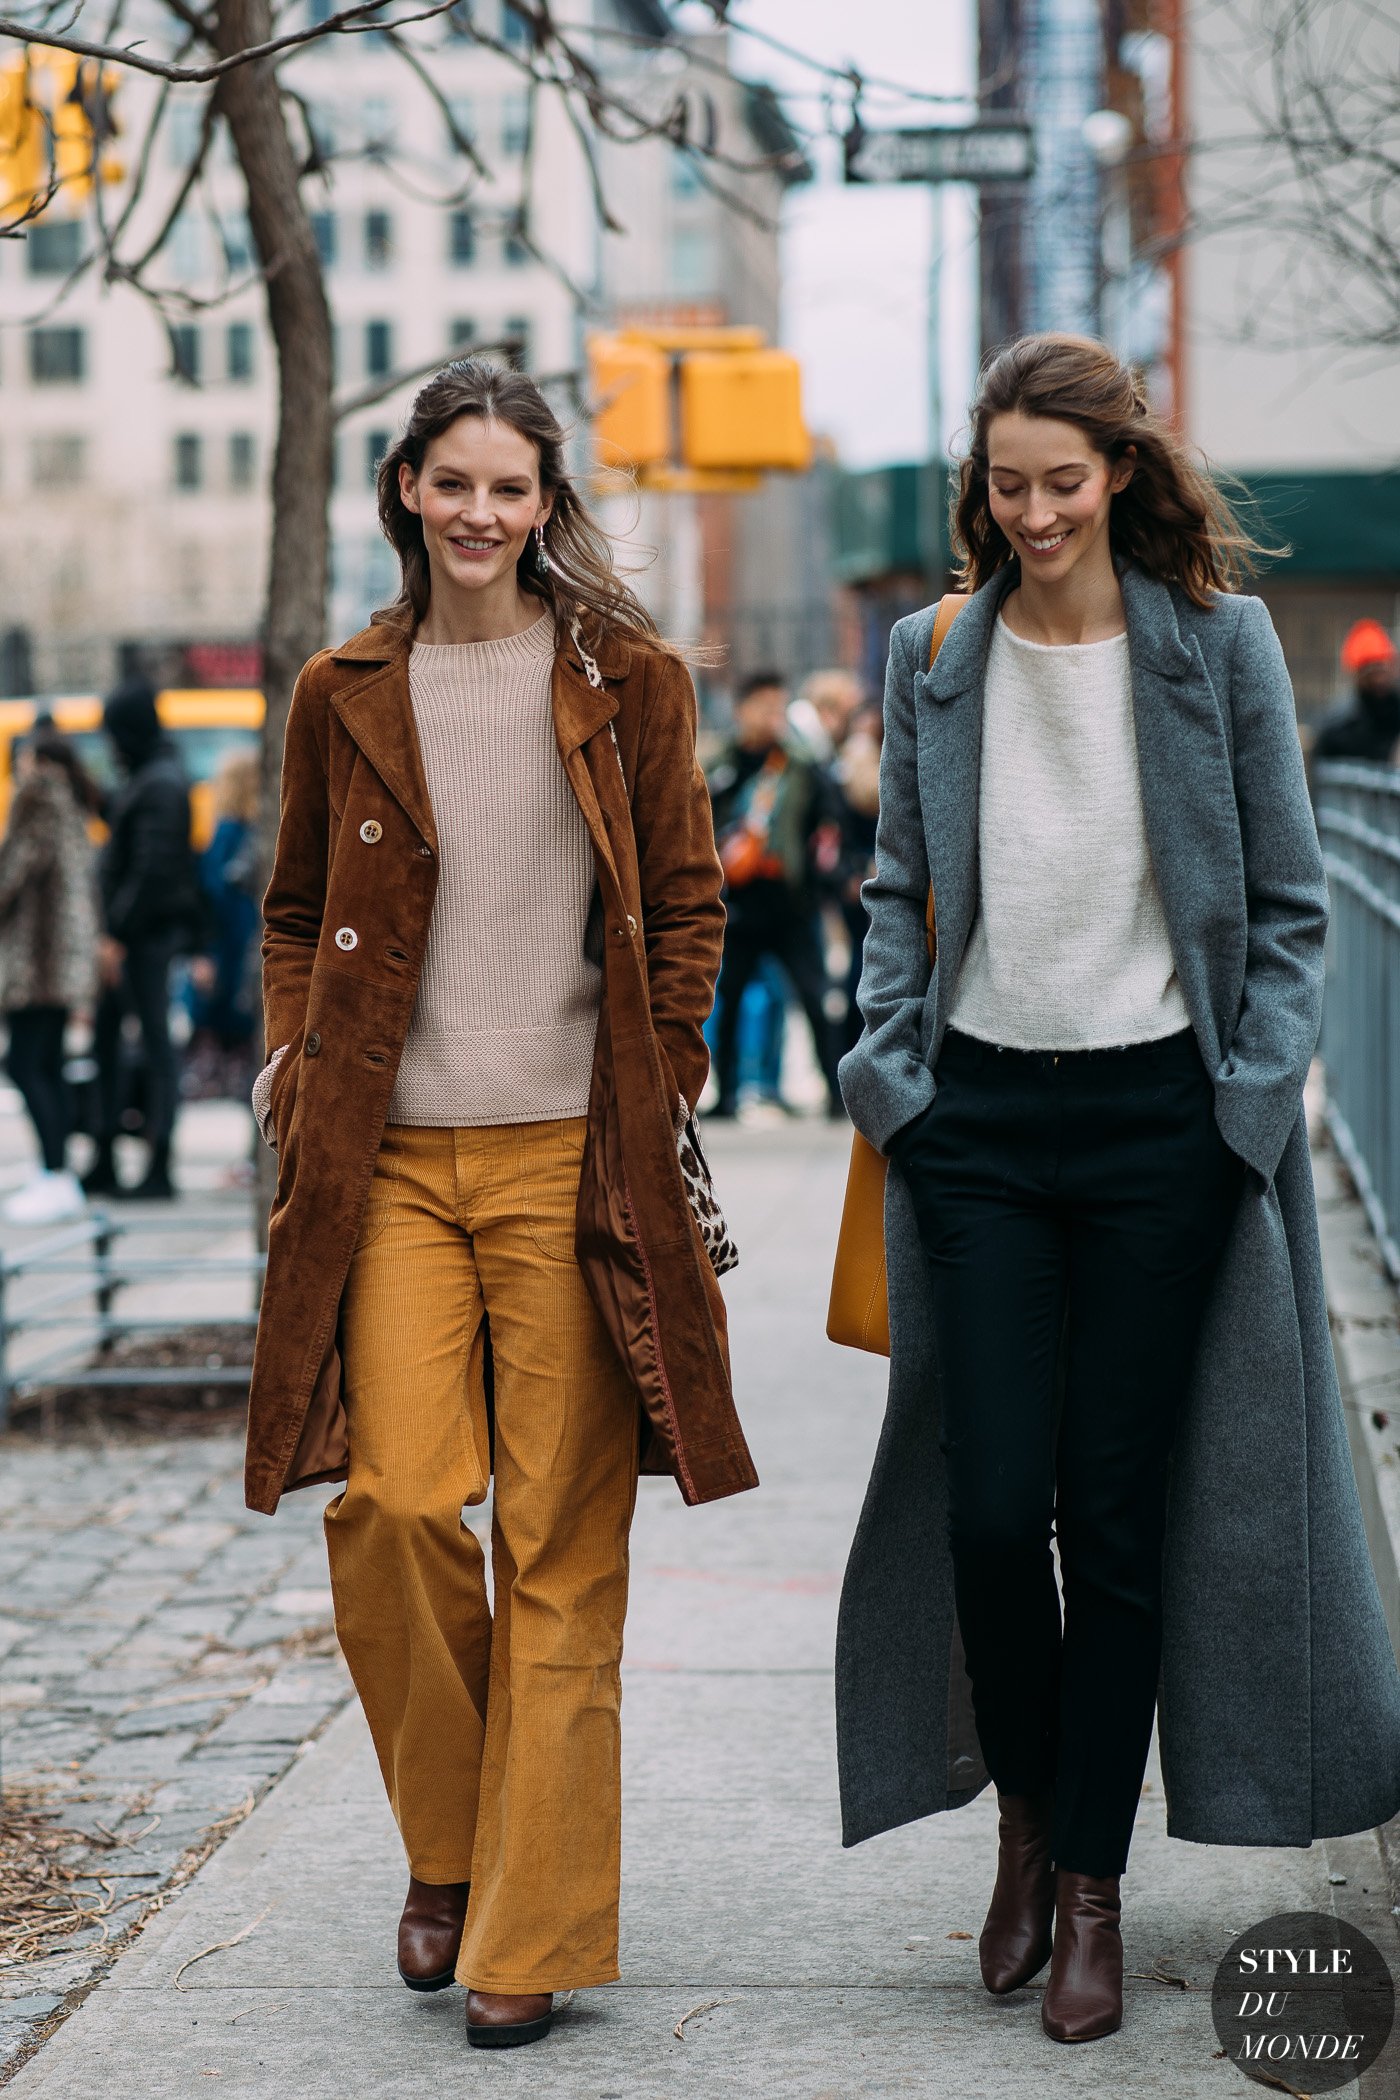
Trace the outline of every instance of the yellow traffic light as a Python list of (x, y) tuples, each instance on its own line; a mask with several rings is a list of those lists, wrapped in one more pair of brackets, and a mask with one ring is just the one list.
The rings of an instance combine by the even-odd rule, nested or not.
[(82, 201), (91, 193), (96, 144), (84, 101), (85, 67), (75, 55), (55, 52), (49, 63), (54, 175), (66, 195), (74, 201)]
[(688, 466), (706, 469), (807, 469), (811, 459), (811, 440), (802, 415), (800, 366), (793, 356), (771, 348), (736, 351), (693, 351), (680, 359), (682, 457)]
[(29, 68), (23, 56), (17, 56), (0, 67), (0, 209), (26, 210), (46, 186), (45, 126), (30, 94)]
[(670, 359), (663, 351), (647, 343), (624, 340), (617, 336), (597, 335), (588, 342), (592, 392), (598, 403), (594, 424), (594, 442), (599, 465), (606, 467), (640, 467), (665, 460), (670, 453)]
[(6, 208), (23, 210), (49, 201), (49, 193), (76, 205), (90, 197), (95, 173), (105, 182), (121, 180), (125, 171), (105, 150), (118, 129), (112, 106), (119, 76), (116, 70), (65, 52), (45, 52), (14, 58), (0, 70), (0, 202)]

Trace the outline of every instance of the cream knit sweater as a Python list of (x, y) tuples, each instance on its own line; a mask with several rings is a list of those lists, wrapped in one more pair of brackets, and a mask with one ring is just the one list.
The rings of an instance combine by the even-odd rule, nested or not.
[(439, 842), (439, 881), (416, 1003), (389, 1110), (390, 1122), (443, 1126), (479, 1126), (571, 1118), (586, 1114), (601, 996), (601, 969), (585, 956), (583, 942), (596, 882), (591, 843), (554, 739), (550, 690), (556, 638), (548, 615), (520, 635), (482, 643), (412, 646), (409, 669), (412, 705)]
[(979, 865), (980, 910), (965, 954), (949, 1025), (958, 1031), (1011, 1048), (1060, 1050), (1101, 1048), (1159, 1039), (1189, 1026), (1146, 839), (1135, 739), (1127, 636), (1085, 645), (1046, 646), (1020, 638), (999, 618), (988, 656), (980, 776)]

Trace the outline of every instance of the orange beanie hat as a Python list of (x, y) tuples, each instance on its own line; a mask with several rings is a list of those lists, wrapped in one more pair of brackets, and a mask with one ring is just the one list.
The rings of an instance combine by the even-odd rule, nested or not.
[(1371, 665), (1394, 662), (1400, 654), (1392, 637), (1375, 619), (1365, 618), (1356, 622), (1345, 637), (1341, 652), (1341, 666), (1347, 672), (1353, 674)]

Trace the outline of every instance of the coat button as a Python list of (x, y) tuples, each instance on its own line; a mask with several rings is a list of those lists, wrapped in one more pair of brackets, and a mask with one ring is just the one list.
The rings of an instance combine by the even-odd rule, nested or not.
[(313, 1031), (306, 1036), (303, 1047), (305, 1056), (312, 1057), (319, 1055), (321, 1048), (321, 1038), (318, 1032)]
[(420, 856), (427, 859), (433, 859), (433, 849), (428, 844), (421, 844), (418, 850)]
[(630, 914), (628, 914), (627, 923), (630, 934), (635, 938), (638, 928), (636, 919)]
[(342, 927), (335, 934), (335, 943), (343, 952), (350, 952), (358, 946), (358, 935), (351, 927)]
[(360, 827), (359, 835), (362, 841), (370, 845), (378, 843), (383, 835), (382, 826), (377, 820), (367, 819)]

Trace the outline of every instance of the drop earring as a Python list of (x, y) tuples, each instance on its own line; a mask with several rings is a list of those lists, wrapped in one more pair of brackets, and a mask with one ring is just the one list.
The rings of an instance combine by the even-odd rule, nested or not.
[(550, 566), (546, 549), (543, 524), (539, 523), (535, 528), (535, 534), (538, 572), (542, 576), (547, 576)]

